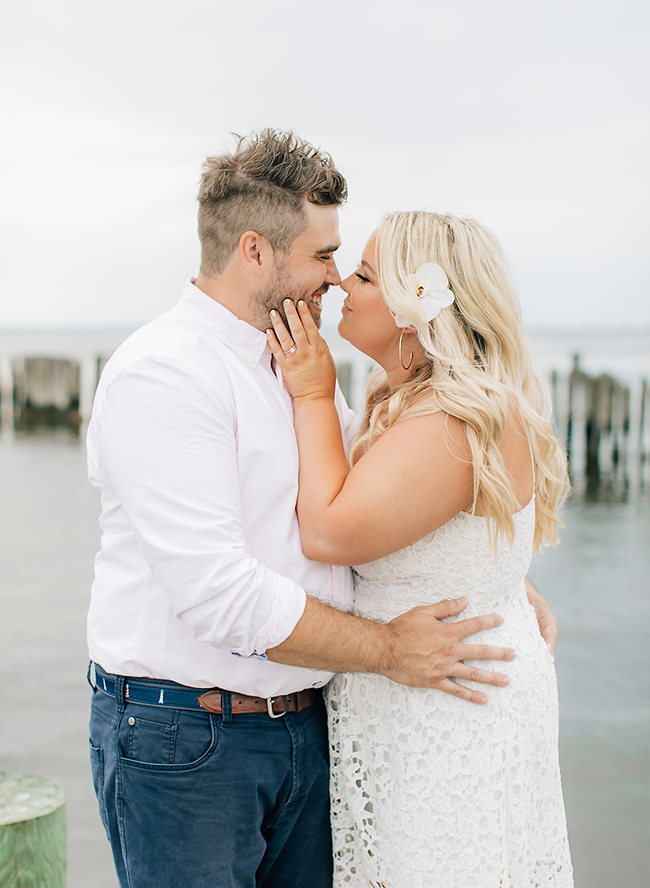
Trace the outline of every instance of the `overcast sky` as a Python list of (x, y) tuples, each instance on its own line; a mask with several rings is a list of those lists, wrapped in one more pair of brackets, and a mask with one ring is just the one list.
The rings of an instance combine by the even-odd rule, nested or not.
[[(650, 325), (649, 221), (648, 20), (646, 0), (549, 0), (535, 4), (514, 0), (413, 0), (311, 3), (306, 0), (19, 0), (5, 0), (0, 25), (0, 324), (11, 327), (134, 325), (155, 316), (177, 301), (185, 279), (197, 272), (196, 194), (202, 161), (225, 145), (232, 131), (243, 133), (266, 126), (290, 128), (329, 151), (350, 183), (350, 201), (341, 214), (341, 270), (349, 274), (376, 222), (386, 210), (423, 208), (475, 216), (495, 231), (511, 261), (528, 327), (634, 327)], [(329, 317), (337, 316), (341, 295), (331, 292)]]

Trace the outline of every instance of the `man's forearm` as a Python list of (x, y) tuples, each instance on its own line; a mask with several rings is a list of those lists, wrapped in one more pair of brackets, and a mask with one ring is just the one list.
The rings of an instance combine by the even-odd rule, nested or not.
[(287, 664), (337, 672), (382, 672), (389, 667), (391, 654), (391, 631), (387, 625), (360, 618), (328, 606), (308, 596), (304, 613), (289, 637), (279, 645), (266, 651), (269, 659)]
[(375, 672), (407, 686), (435, 688), (476, 703), (487, 703), (487, 696), (453, 680), (457, 678), (500, 686), (506, 685), (509, 680), (503, 674), (466, 665), (463, 660), (512, 660), (516, 654), (509, 649), (484, 645), (469, 644), (464, 640), (478, 632), (500, 625), (503, 621), (499, 616), (492, 614), (449, 623), (441, 621), (446, 617), (459, 615), (467, 605), (467, 600), (437, 602), (433, 605), (417, 607), (385, 624), (377, 623), (337, 611), (308, 597), (305, 611), (290, 636), (280, 644), (267, 650), (268, 659), (292, 665), (346, 672)]

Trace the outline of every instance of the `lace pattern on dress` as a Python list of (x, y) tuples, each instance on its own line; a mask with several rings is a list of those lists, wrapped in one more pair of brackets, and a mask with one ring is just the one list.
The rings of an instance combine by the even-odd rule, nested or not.
[(500, 542), (496, 558), (489, 542), (485, 520), (463, 513), (426, 538), (397, 553), (356, 568), (355, 608), (363, 615), (386, 621), (414, 606), (466, 595), (471, 603), (461, 617), (495, 611), (504, 615), (504, 625), (472, 637), (476, 642), (513, 646), (518, 658), (512, 663), (495, 662), (486, 667), (509, 673), (512, 683), (505, 689), (480, 685), (490, 702), (480, 707), (435, 690), (406, 688), (376, 674), (336, 675), (327, 692), (331, 748), (331, 789), (336, 888), (569, 888), (573, 885), (558, 762), (558, 704), (553, 659), (539, 633), (534, 611), (526, 599), (524, 581), (532, 553), (534, 506), (532, 502), (515, 516), (516, 537), (513, 547)]

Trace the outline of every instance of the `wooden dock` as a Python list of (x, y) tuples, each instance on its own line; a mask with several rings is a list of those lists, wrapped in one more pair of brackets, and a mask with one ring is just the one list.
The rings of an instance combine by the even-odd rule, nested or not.
[[(650, 387), (647, 379), (640, 379), (634, 384), (624, 383), (608, 375), (590, 375), (583, 370), (576, 353), (570, 373), (551, 372), (549, 379), (549, 409), (552, 413), (559, 438), (567, 450), (574, 486), (599, 484), (602, 479), (618, 479), (623, 484), (644, 486), (650, 482)], [(65, 427), (77, 435), (89, 416), (93, 393), (107, 359), (106, 355), (87, 355), (84, 361), (69, 357), (19, 356), (3, 362), (5, 379), (0, 381), (0, 413), (5, 429), (9, 424), (20, 433), (44, 427)], [(346, 398), (358, 415), (362, 412), (368, 375), (373, 365), (366, 356), (335, 353), (339, 382)]]
[[(606, 374), (589, 375), (580, 368), (580, 357), (576, 353), (573, 357), (573, 368), (568, 375), (551, 371), (548, 381), (549, 407), (559, 439), (567, 451), (574, 487), (592, 490), (602, 481), (613, 480), (623, 486), (650, 485), (650, 387), (647, 379), (639, 379), (636, 385), (625, 384)], [(372, 366), (368, 361), (363, 359), (353, 362), (344, 360), (336, 363), (339, 383), (348, 401), (359, 416), (363, 407), (366, 382)]]
[(554, 416), (560, 439), (566, 447), (574, 485), (584, 479), (588, 487), (596, 485), (603, 479), (617, 480), (622, 484), (648, 484), (648, 458), (650, 454), (649, 391), (647, 379), (639, 379), (636, 385), (624, 385), (609, 375), (589, 375), (581, 369), (579, 355), (574, 355), (572, 371), (564, 381), (555, 373), (550, 374)]

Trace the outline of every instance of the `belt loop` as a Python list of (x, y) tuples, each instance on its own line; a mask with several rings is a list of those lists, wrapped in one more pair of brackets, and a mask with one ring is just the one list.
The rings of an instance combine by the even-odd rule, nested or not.
[(117, 675), (115, 677), (115, 694), (118, 711), (123, 714), (125, 707), (125, 693), (124, 695), (126, 679), (125, 676)]
[(232, 695), (230, 691), (222, 690), (221, 693), (222, 717), (222, 721), (224, 725), (229, 725), (232, 720)]

